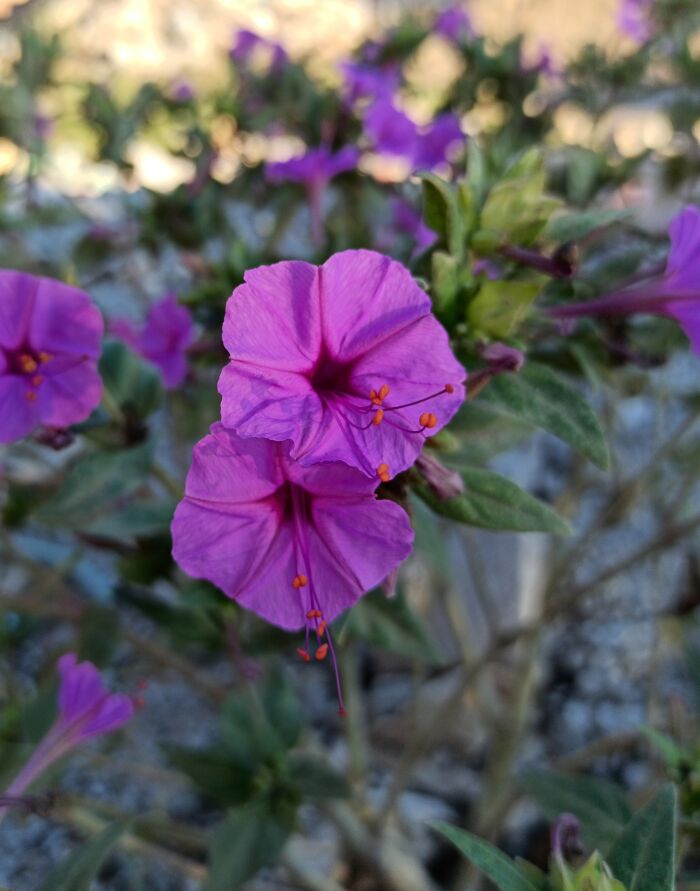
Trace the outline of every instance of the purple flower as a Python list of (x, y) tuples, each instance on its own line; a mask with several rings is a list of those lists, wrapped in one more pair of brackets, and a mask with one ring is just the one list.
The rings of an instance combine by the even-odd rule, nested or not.
[(387, 99), (379, 99), (372, 104), (365, 115), (364, 124), (365, 131), (377, 152), (407, 159), (411, 165), (412, 170), (431, 169), (448, 159), (450, 150), (465, 139), (458, 121), (454, 115), (448, 113), (440, 116), (428, 126), (420, 128), (414, 122)]
[(100, 402), (102, 387), (97, 368), (103, 330), (102, 317), (86, 293), (64, 283), (11, 270), (0, 270), (0, 442), (10, 442), (24, 437), (39, 425), (61, 428), (84, 420)]
[(645, 43), (652, 35), (653, 31), (650, 19), (652, 0), (620, 0), (617, 17), (617, 23), (620, 30), (638, 43)]
[(397, 65), (388, 65), (381, 68), (351, 61), (347, 61), (340, 64), (340, 69), (344, 77), (344, 92), (346, 101), (351, 105), (362, 99), (368, 99), (375, 100), (379, 98), (390, 99), (395, 93), (398, 88), (400, 80), (400, 73)]
[(312, 234), (314, 241), (318, 244), (322, 242), (323, 227), (322, 208), (323, 198), (328, 182), (339, 174), (356, 168), (359, 156), (359, 151), (350, 145), (333, 154), (325, 145), (314, 149), (308, 149), (306, 153), (283, 162), (274, 162), (266, 164), (266, 175), (269, 181), (276, 182), (285, 180), (299, 182), (306, 186), (312, 223)]
[(545, 43), (540, 43), (538, 50), (538, 54), (534, 60), (526, 64), (521, 61), (521, 67), (524, 73), (541, 73), (550, 78), (554, 79), (560, 77), (562, 73), (562, 69), (555, 61), (553, 57), (549, 46)]
[(421, 213), (406, 201), (400, 198), (392, 200), (392, 212), (394, 225), (396, 230), (409, 236), (415, 243), (416, 252), (420, 253), (434, 244), (437, 239), (437, 234), (424, 223)]
[(140, 333), (128, 320), (116, 319), (110, 323), (110, 332), (120, 339), (158, 368), (165, 388), (171, 390), (180, 386), (187, 374), (187, 365), (186, 352), (193, 339), (194, 328), (191, 314), (188, 309), (178, 303), (174, 294), (168, 293), (163, 299), (151, 307), (144, 326)]
[(281, 45), (265, 38), (247, 29), (241, 29), (236, 34), (234, 43), (229, 52), (230, 59), (239, 65), (249, 65), (256, 54), (262, 53), (270, 54), (270, 71), (277, 71), (285, 65), (288, 61), (287, 53)]
[(336, 253), (320, 267), (298, 261), (286, 261), (248, 271), (228, 301), (223, 330), (224, 343), (232, 358), (219, 377), (223, 423), (241, 436), (290, 441), (290, 457), (307, 465), (325, 461), (342, 461), (376, 478), (388, 478), (412, 464), (428, 436), (437, 433), (455, 414), (463, 400), (465, 371), (450, 350), (447, 334), (431, 313), (431, 302), (401, 263), (367, 249)]
[(460, 6), (454, 6), (443, 10), (436, 18), (433, 28), (435, 32), (456, 43), (461, 42), (464, 38), (469, 36), (472, 32), (471, 22), (466, 12)]
[[(48, 767), (87, 740), (116, 731), (131, 719), (134, 713), (134, 704), (130, 697), (123, 694), (112, 694), (105, 688), (101, 674), (91, 662), (78, 663), (75, 653), (67, 653), (57, 661), (60, 680), (58, 699), (58, 716), (42, 740), (6, 791), (4, 797), (12, 798), (20, 796)], [(0, 819), (4, 814), (6, 809), (0, 808)]]
[(417, 458), (415, 467), (426, 483), (440, 500), (447, 500), (458, 497), (464, 493), (464, 483), (458, 472), (443, 465), (438, 458), (425, 449)]
[(181, 79), (174, 82), (170, 89), (170, 96), (173, 101), (181, 103), (189, 102), (195, 98), (195, 92), (191, 84), (185, 80)]
[(666, 316), (678, 322), (690, 340), (693, 351), (700, 356), (700, 209), (691, 206), (686, 208), (673, 219), (669, 227), (670, 249), (665, 271), (662, 276), (643, 284), (627, 287), (593, 301), (554, 307), (548, 310), (553, 317), (561, 319), (592, 315), (624, 315), (647, 313)]
[[(188, 575), (209, 580), (239, 604), (285, 630), (306, 629), (306, 645), (298, 651), (305, 662), (311, 659), (309, 644), (312, 632), (316, 635), (315, 659), (323, 660), (329, 651), (335, 666), (332, 640), (327, 625), (386, 577), (411, 551), (413, 533), (406, 513), (394, 502), (376, 499), (373, 493), (377, 483), (345, 464), (327, 463), (308, 468), (288, 458), (284, 444), (262, 439), (242, 439), (219, 423), (212, 425), (211, 433), (196, 445), (185, 488), (185, 496), (176, 509), (172, 525), (173, 557)], [(258, 311), (261, 335), (270, 336), (270, 325), (287, 328), (282, 318), (265, 319), (263, 307), (273, 305), (265, 300)], [(290, 375), (278, 368), (276, 373), (282, 380)], [(338, 686), (339, 703), (342, 711), (342, 697)], [(296, 319), (304, 325), (300, 312)]]

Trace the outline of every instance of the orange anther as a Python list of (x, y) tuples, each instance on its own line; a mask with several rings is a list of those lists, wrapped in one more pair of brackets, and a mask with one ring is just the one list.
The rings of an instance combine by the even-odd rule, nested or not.
[(307, 586), (308, 581), (307, 576), (300, 574), (294, 578), (293, 583), (293, 587), (296, 589)]
[(319, 637), (323, 637), (325, 633), (327, 628), (327, 624), (326, 621), (321, 621), (321, 622), (317, 630), (317, 635), (318, 633)]
[(373, 402), (374, 401), (379, 398), (378, 395), (377, 391), (375, 389), (371, 389), (370, 392), (370, 398)]
[(372, 425), (377, 426), (382, 422), (384, 415), (384, 410), (378, 409), (374, 414), (372, 420)]
[(390, 390), (390, 389), (387, 384), (383, 384), (380, 389), (378, 394), (380, 399), (383, 400), (389, 394)]
[(27, 354), (22, 354), (19, 358), (19, 363), (22, 371), (27, 374), (32, 373), (37, 370), (38, 365), (34, 358)]
[(389, 469), (388, 465), (387, 463), (383, 463), (378, 466), (377, 470), (377, 474), (380, 476), (383, 474), (388, 473)]
[(320, 610), (316, 609), (312, 609), (307, 611), (306, 615), (307, 619), (321, 618), (322, 614)]
[(452, 394), (454, 391), (454, 387), (453, 385), (448, 383), (449, 384), (446, 384), (444, 389), (447, 394)]
[(42, 363), (47, 363), (53, 359), (53, 355), (42, 350), (39, 354), (39, 361)]
[(44, 378), (40, 375), (35, 375), (31, 380), (32, 385), (36, 387), (40, 386), (43, 382)]
[(315, 658), (319, 661), (323, 660), (326, 656), (328, 651), (328, 644), (323, 644), (315, 651)]
[(35, 391), (29, 391), (25, 392), (25, 397), (28, 401), (32, 402), (36, 400), (37, 399), (37, 395)]
[(297, 648), (297, 653), (304, 662), (310, 662), (311, 657), (308, 652), (304, 648)]
[(387, 472), (379, 475), (379, 478), (382, 483), (388, 483), (391, 479), (391, 475)]
[(419, 422), (423, 427), (431, 429), (437, 425), (437, 417), (434, 413), (426, 412), (421, 414), (419, 418)]

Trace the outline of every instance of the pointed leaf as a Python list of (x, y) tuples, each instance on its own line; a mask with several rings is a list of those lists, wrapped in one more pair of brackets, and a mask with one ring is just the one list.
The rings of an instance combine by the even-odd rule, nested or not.
[(676, 827), (676, 791), (673, 785), (667, 783), (644, 808), (634, 815), (614, 844), (607, 860), (616, 878), (630, 891), (673, 891), (674, 887)]
[(93, 879), (96, 878), (103, 863), (127, 828), (130, 821), (121, 821), (107, 827), (101, 833), (82, 845), (54, 869), (37, 891), (89, 891)]
[(439, 821), (429, 824), (436, 830), (442, 834), (452, 842), (470, 862), (480, 869), (501, 891), (540, 891), (539, 887), (505, 854), (496, 847), (472, 834), (445, 823)]

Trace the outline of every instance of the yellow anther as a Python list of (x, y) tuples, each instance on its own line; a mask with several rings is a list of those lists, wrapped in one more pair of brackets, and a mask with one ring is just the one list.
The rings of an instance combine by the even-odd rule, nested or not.
[(294, 578), (293, 583), (293, 587), (296, 589), (307, 586), (308, 581), (307, 576), (300, 574)]
[(377, 426), (382, 422), (384, 415), (384, 410), (378, 409), (374, 414), (372, 420), (372, 425)]
[(21, 370), (25, 373), (30, 374), (37, 370), (38, 365), (34, 358), (27, 354), (22, 354), (19, 358), (19, 362)]
[(327, 624), (325, 621), (321, 621), (321, 622), (317, 630), (317, 633), (319, 637), (323, 637), (325, 633), (327, 628)]
[(386, 463), (381, 463), (377, 468), (377, 474), (380, 476), (385, 473), (388, 473), (389, 469), (388, 464)]
[(328, 650), (328, 644), (323, 644), (315, 651), (315, 657), (318, 661), (322, 661), (326, 657)]
[(437, 417), (434, 413), (430, 412), (426, 412), (421, 414), (419, 418), (419, 422), (421, 426), (430, 429), (434, 428), (437, 424)]
[(321, 618), (322, 614), (320, 610), (316, 609), (312, 609), (307, 612), (306, 617), (309, 619)]
[(386, 398), (390, 391), (390, 389), (387, 384), (383, 384), (380, 389), (378, 394), (380, 399), (382, 400)]
[(51, 354), (42, 350), (39, 354), (39, 360), (41, 364), (46, 363), (50, 361), (55, 357)]
[(32, 385), (36, 387), (40, 386), (43, 383), (44, 379), (41, 375), (35, 375), (31, 380)]

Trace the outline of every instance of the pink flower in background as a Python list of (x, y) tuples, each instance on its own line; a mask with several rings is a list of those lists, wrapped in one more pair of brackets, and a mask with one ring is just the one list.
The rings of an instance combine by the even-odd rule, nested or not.
[(312, 233), (315, 243), (320, 244), (323, 236), (323, 219), (322, 206), (324, 194), (329, 181), (339, 174), (356, 168), (359, 156), (358, 149), (348, 146), (335, 153), (326, 147), (322, 146), (314, 149), (308, 149), (305, 154), (280, 162), (274, 162), (266, 164), (266, 176), (270, 182), (289, 181), (298, 182), (306, 185), (312, 224)]
[(389, 65), (382, 67), (378, 67), (351, 61), (345, 61), (339, 66), (344, 78), (344, 88), (345, 98), (351, 105), (362, 99), (391, 98), (398, 89), (400, 81), (400, 71), (396, 65)]
[(229, 51), (229, 56), (231, 60), (240, 65), (248, 65), (252, 61), (256, 54), (268, 54), (270, 61), (270, 71), (279, 71), (288, 61), (288, 55), (281, 45), (247, 29), (241, 29), (236, 33), (234, 44)]
[(366, 134), (377, 152), (404, 158), (410, 163), (412, 170), (429, 170), (449, 159), (450, 153), (465, 140), (456, 116), (450, 114), (439, 115), (430, 125), (420, 127), (388, 99), (383, 98), (374, 102), (367, 111), (363, 121)]
[[(123, 694), (112, 694), (105, 688), (101, 674), (91, 662), (78, 663), (75, 653), (67, 653), (57, 661), (60, 680), (58, 699), (58, 716), (44, 737), (4, 794), (4, 798), (15, 798), (21, 795), (48, 767), (87, 740), (116, 731), (131, 719), (134, 713), (134, 705), (130, 697)], [(4, 816), (6, 808), (0, 808), (0, 817)]]
[(370, 477), (388, 478), (412, 464), (428, 436), (438, 432), (455, 414), (463, 400), (465, 372), (450, 350), (447, 334), (431, 313), (431, 302), (402, 264), (369, 250), (349, 250), (335, 254), (320, 267), (298, 261), (286, 261), (247, 271), (244, 284), (235, 289), (227, 305), (222, 337), (231, 357), (219, 380), (223, 423), (241, 436), (290, 441), (290, 457), (307, 465), (327, 461), (340, 461), (360, 469)]
[(103, 327), (101, 315), (85, 292), (61, 282), (10, 270), (0, 270), (0, 442), (10, 442), (24, 437), (39, 425), (62, 428), (84, 420), (99, 403), (103, 389), (96, 364), (101, 351)]
[(651, 37), (653, 30), (650, 15), (653, 0), (620, 0), (617, 18), (617, 23), (620, 30), (638, 43), (643, 43)]
[(560, 319), (593, 315), (625, 315), (646, 313), (666, 316), (678, 322), (690, 340), (693, 351), (700, 356), (700, 209), (691, 206), (686, 208), (673, 219), (669, 227), (669, 235), (671, 243), (665, 271), (662, 276), (642, 284), (627, 287), (592, 301), (554, 307), (549, 310), (551, 315)]
[(459, 6), (449, 7), (439, 13), (435, 20), (433, 28), (435, 32), (456, 43), (461, 42), (464, 38), (469, 37), (472, 33), (472, 27), (468, 14)]
[(421, 252), (434, 244), (437, 239), (437, 234), (424, 224), (421, 213), (408, 202), (401, 198), (397, 198), (392, 201), (391, 207), (394, 225), (396, 230), (409, 236), (415, 243), (416, 252)]
[(152, 306), (149, 312), (143, 329), (139, 332), (128, 320), (120, 319), (113, 320), (110, 325), (110, 332), (120, 339), (158, 368), (165, 388), (170, 390), (175, 389), (182, 383), (186, 376), (188, 368), (186, 354), (194, 335), (194, 327), (191, 314), (187, 308), (179, 304), (174, 294), (168, 293), (162, 300)]
[[(327, 625), (386, 577), (411, 551), (413, 535), (406, 512), (391, 500), (377, 500), (373, 493), (377, 483), (351, 467), (334, 462), (306, 468), (290, 459), (283, 444), (261, 439), (242, 439), (219, 423), (195, 447), (183, 498), (172, 522), (173, 556), (185, 573), (214, 583), (239, 604), (285, 630), (306, 629), (306, 645), (298, 651), (305, 661), (310, 661), (310, 634), (316, 634), (315, 659), (322, 660), (329, 651), (335, 664), (333, 645)], [(263, 336), (270, 331), (262, 322)]]

